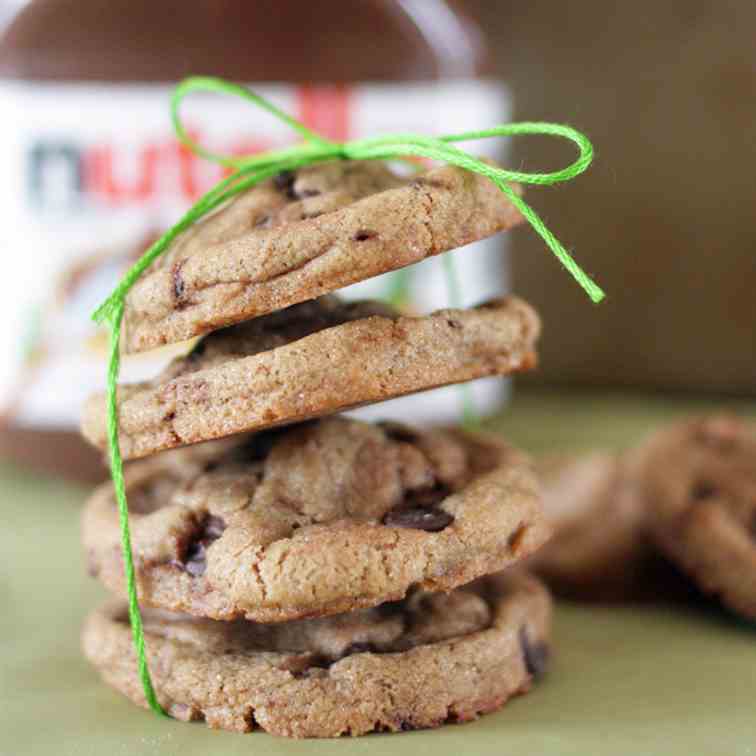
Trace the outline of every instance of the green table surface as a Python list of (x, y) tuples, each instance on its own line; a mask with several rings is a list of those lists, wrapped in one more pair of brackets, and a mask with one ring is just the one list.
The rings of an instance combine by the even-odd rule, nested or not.
[[(159, 754), (325, 754), (337, 753), (447, 756), (452, 754), (543, 755), (723, 755), (756, 753), (756, 627), (736, 620), (715, 609), (681, 605), (589, 607), (559, 602), (555, 616), (553, 661), (547, 678), (530, 694), (510, 702), (501, 711), (470, 724), (445, 726), (439, 730), (333, 741), (291, 741), (262, 734), (237, 735), (159, 718), (138, 708), (104, 686), (80, 656), (77, 633), (85, 613), (105, 595), (84, 573), (78, 542), (78, 512), (86, 491), (74, 486), (0, 466), (0, 709), (0, 752), (3, 756)], [(756, 402), (704, 400), (607, 394), (519, 391), (511, 408), (493, 423), (517, 443), (535, 452), (627, 446), (661, 421), (693, 412), (725, 407), (756, 417)]]

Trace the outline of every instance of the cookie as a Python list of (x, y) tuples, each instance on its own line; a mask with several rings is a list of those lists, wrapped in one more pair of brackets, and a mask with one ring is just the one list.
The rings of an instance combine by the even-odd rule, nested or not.
[[(395, 424), (375, 425), (337, 417), (254, 435), (209, 464), (198, 461), (171, 462), (172, 451), (132, 464), (126, 476), (139, 596), (144, 605), (226, 620), (242, 618), (263, 622), (278, 622), (345, 612), (403, 598), (412, 586), (442, 592), (506, 567), (533, 552), (548, 538), (536, 481), (528, 460), (498, 438), (453, 431), (420, 432)], [(83, 539), (91, 571), (112, 591), (125, 595), (117, 511), (110, 483), (95, 491), (83, 513)]]
[(756, 437), (753, 430), (735, 417), (720, 415), (680, 423), (659, 431), (638, 450), (634, 463), (640, 491), (648, 512), (648, 526), (656, 544), (677, 567), (691, 578), (703, 592), (719, 597), (723, 604), (745, 617), (756, 619)]
[(575, 457), (554, 457), (541, 460), (536, 467), (542, 486), (544, 513), (555, 533), (552, 539), (528, 560), (528, 567), (541, 576), (557, 594), (574, 599), (600, 601), (619, 601), (644, 596), (647, 592), (646, 578), (653, 561), (645, 529), (644, 510), (624, 460), (620, 455), (597, 452)]
[(126, 300), (122, 343), (127, 352), (136, 352), (183, 340), (286, 307), (470, 243), (519, 224), (524, 219), (489, 179), (459, 168), (445, 166), (401, 179), (385, 165), (374, 161), (348, 162), (341, 161), (304, 168), (295, 174), (283, 174), (240, 195), (181, 235), (138, 281)]
[[(469, 310), (443, 310), (426, 317), (401, 317), (386, 305), (368, 302), (348, 304), (328, 296), (207, 335), (186, 357), (176, 359), (153, 381), (119, 387), (121, 451), (127, 459), (186, 444), (297, 421), (448, 384), (531, 368), (535, 363), (535, 344), (540, 328), (538, 317), (528, 305), (515, 297), (494, 301)], [(84, 436), (100, 448), (107, 448), (106, 398), (100, 393), (86, 404), (82, 425)]]
[[(547, 592), (535, 578), (516, 573), (490, 576), (445, 595), (416, 591), (403, 601), (338, 616), (274, 625), (238, 621), (223, 623), (155, 610), (144, 610), (146, 646), (152, 676), (161, 705), (174, 717), (184, 720), (204, 720), (209, 727), (245, 732), (260, 728), (272, 734), (293, 737), (328, 737), (435, 727), (447, 722), (464, 722), (501, 707), (510, 697), (527, 692), (546, 667), (552, 606)], [(108, 683), (142, 707), (146, 705), (138, 675), (126, 607), (117, 602), (93, 613), (86, 622), (82, 644), (86, 656)]]

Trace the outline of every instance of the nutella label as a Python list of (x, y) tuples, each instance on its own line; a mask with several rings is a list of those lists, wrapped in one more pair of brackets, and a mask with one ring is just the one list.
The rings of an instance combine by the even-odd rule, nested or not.
[[(4, 275), (0, 279), (0, 412), (15, 424), (34, 427), (77, 428), (82, 402), (91, 392), (103, 388), (107, 357), (107, 333), (91, 324), (90, 313), (149, 243), (224, 175), (224, 169), (194, 155), (174, 139), (169, 115), (170, 86), (29, 85), (0, 81), (0, 205), (4, 219), (0, 231)], [(469, 130), (509, 120), (511, 103), (502, 84), (477, 80), (460, 80), (445, 83), (327, 86), (252, 85), (254, 89), (320, 133), (339, 141), (393, 131), (441, 133)], [(195, 140), (217, 153), (248, 154), (292, 144), (296, 138), (287, 128), (247, 102), (214, 95), (194, 95), (185, 102), (181, 113)], [(481, 250), (454, 254), (466, 306), (505, 289), (502, 238), (479, 243)], [(442, 262), (438, 258), (410, 268), (409, 283), (413, 305), (422, 313), (448, 305)], [(401, 416), (453, 418), (458, 405), (455, 392), (445, 389), (404, 402)], [(122, 381), (148, 379), (188, 346), (183, 344), (123, 359)], [(393, 283), (385, 276), (349, 288), (347, 295), (382, 297)], [(483, 381), (474, 386), (482, 411), (498, 400), (500, 383)], [(469, 144), (470, 149), (481, 155), (501, 155), (502, 144), (490, 141)], [(383, 417), (396, 413), (396, 407), (375, 407)]]

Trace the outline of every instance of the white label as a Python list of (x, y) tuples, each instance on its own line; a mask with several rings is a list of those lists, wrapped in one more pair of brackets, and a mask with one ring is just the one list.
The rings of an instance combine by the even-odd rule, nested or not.
[[(169, 118), (170, 86), (25, 85), (0, 81), (0, 206), (3, 217), (0, 233), (3, 269), (0, 279), (0, 407), (17, 424), (64, 428), (77, 427), (84, 398), (104, 385), (108, 340), (90, 321), (91, 311), (108, 293), (149, 239), (176, 221), (182, 212), (222, 177), (222, 169), (190, 153), (175, 140)], [(332, 86), (328, 87), (252, 86), (257, 91), (317, 131), (339, 141), (393, 131), (440, 133), (470, 130), (509, 120), (509, 96), (499, 83), (463, 80), (439, 84)], [(245, 154), (283, 146), (296, 139), (286, 127), (242, 100), (214, 95), (192, 95), (181, 112), (195, 139), (216, 152)], [(479, 243), (481, 250), (454, 252), (466, 306), (501, 292), (505, 284), (502, 239)], [(425, 312), (448, 305), (441, 260), (435, 259), (411, 268), (411, 293), (418, 310)], [(444, 389), (400, 407), (401, 416), (447, 418), (456, 413), (457, 400)], [(186, 344), (124, 359), (122, 381), (150, 378)], [(384, 276), (349, 288), (350, 295), (381, 296), (388, 286)], [(478, 154), (493, 155), (502, 145), (481, 142), (469, 145)], [(498, 391), (482, 381), (483, 409), (489, 408)], [(396, 409), (381, 404), (380, 415), (396, 413)]]

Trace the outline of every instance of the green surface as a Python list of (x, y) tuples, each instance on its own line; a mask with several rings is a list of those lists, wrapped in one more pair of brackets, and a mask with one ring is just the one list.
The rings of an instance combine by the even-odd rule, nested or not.
[[(502, 711), (471, 724), (450, 726), (434, 731), (336, 741), (287, 741), (262, 734), (236, 735), (162, 719), (137, 708), (101, 684), (78, 652), (78, 630), (84, 614), (105, 594), (85, 575), (78, 545), (78, 514), (84, 491), (0, 467), (0, 597), (4, 605), (0, 623), (0, 755), (55, 754), (61, 756), (169, 754), (324, 754), (337, 753), (447, 756), (452, 754), (541, 755), (631, 755), (754, 754), (756, 745), (756, 628), (715, 610), (681, 606), (589, 608), (561, 603), (557, 608), (554, 635), (556, 652), (548, 678), (531, 693), (510, 703)], [(729, 406), (756, 417), (756, 405), (622, 396), (572, 395), (520, 392), (511, 411), (498, 423), (517, 442), (535, 451), (627, 445), (664, 419), (695, 410)]]

